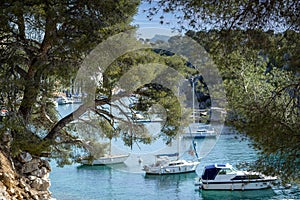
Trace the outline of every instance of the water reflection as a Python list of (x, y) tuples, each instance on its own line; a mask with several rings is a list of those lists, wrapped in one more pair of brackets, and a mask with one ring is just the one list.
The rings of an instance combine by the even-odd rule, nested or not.
[(116, 170), (122, 171), (128, 168), (128, 166), (124, 163), (118, 163), (120, 164), (106, 165), (79, 165), (77, 168), (78, 172), (88, 172), (95, 173), (95, 171), (99, 171), (100, 173), (102, 172)]
[(235, 200), (262, 200), (269, 199), (276, 194), (274, 192), (272, 189), (266, 189), (264, 190), (257, 190), (237, 191), (225, 191), (201, 190), (200, 195), (205, 200), (218, 200), (222, 199)]
[(167, 190), (171, 188), (179, 188), (180, 186), (185, 184), (185, 182), (191, 182), (191, 180), (194, 180), (197, 176), (197, 174), (195, 173), (184, 173), (186, 174), (181, 174), (163, 175), (144, 175), (145, 177), (145, 183), (147, 184), (151, 184), (155, 185), (156, 188), (160, 190)]

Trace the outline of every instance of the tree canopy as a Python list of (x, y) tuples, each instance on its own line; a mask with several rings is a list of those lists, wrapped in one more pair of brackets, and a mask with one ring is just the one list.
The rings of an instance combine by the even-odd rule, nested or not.
[[(3, 122), (6, 126), (1, 126), (1, 135), (8, 130), (13, 138), (12, 152), (17, 155), (21, 150), (39, 154), (41, 149), (49, 151), (49, 145), (55, 141), (49, 141), (47, 135), (55, 128), (55, 124), (60, 123), (55, 112), (53, 101), (54, 93), (62, 86), (69, 86), (79, 67), (82, 60), (97, 44), (112, 35), (133, 28), (129, 25), (140, 1), (114, 1), (103, 1), (25, 1), (9, 1), (1, 2), (0, 43), (0, 52), (1, 56), (0, 67), (1, 84), (0, 95), (1, 104), (9, 110), (9, 114)], [(68, 139), (73, 137), (64, 134)], [(47, 137), (47, 141), (42, 139)]]
[(173, 1), (167, 0), (146, 0), (144, 1), (150, 3), (150, 9), (146, 11), (149, 15), (150, 18), (159, 13), (160, 15), (161, 23), (170, 23), (164, 19), (164, 13), (169, 13), (175, 16), (179, 26), (177, 28), (186, 30), (221, 29), (227, 30), (236, 29), (257, 29), (282, 31), (289, 30), (294, 30), (299, 31), (300, 23), (299, 19), (300, 7), (299, 1), (295, 0), (291, 0), (287, 1), (283, 0), (277, 1), (262, 0), (256, 1), (240, 1), (236, 0), (226, 1), (214, 1), (192, 0), (177, 0)]

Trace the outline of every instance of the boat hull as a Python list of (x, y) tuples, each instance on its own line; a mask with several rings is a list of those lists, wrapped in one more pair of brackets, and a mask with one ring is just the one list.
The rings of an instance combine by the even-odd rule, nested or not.
[(204, 133), (200, 134), (201, 133), (193, 133), (191, 134), (187, 134), (182, 136), (185, 138), (192, 138), (197, 139), (212, 138), (216, 138), (217, 136), (217, 134), (213, 134), (209, 133), (208, 134)]
[(98, 159), (93, 160), (93, 161), (87, 160), (83, 160), (82, 159), (81, 164), (88, 165), (106, 165), (117, 164), (125, 162), (129, 156), (130, 155), (114, 155), (112, 156), (102, 157)]
[(196, 169), (199, 163), (197, 162), (193, 162), (195, 163), (190, 163), (189, 165), (179, 166), (159, 166), (155, 167), (151, 166), (150, 167), (146, 166), (144, 166), (144, 171), (145, 171), (147, 175), (153, 175), (176, 174), (191, 173), (195, 172)]
[(267, 180), (252, 180), (250, 181), (240, 181), (222, 182), (208, 182), (202, 181), (199, 187), (204, 190), (255, 190), (266, 189), (271, 188), (271, 182), (273, 181)]

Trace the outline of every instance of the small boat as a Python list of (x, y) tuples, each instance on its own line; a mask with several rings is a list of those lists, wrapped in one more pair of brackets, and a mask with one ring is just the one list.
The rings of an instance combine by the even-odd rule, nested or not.
[(266, 176), (260, 173), (256, 172), (240, 171), (236, 169), (230, 164), (217, 164), (213, 165), (206, 165), (203, 174), (195, 184), (199, 189), (208, 190), (255, 190), (271, 188), (271, 184), (278, 178), (270, 176)]
[(133, 122), (138, 123), (144, 123), (151, 122), (150, 118), (147, 116), (147, 117), (141, 113), (137, 112), (138, 113), (134, 113), (133, 112), (132, 117)]
[(218, 135), (216, 130), (209, 125), (200, 123), (194, 123), (189, 126), (189, 133), (186, 133), (182, 136), (185, 138), (193, 138), (197, 139), (210, 138), (216, 138)]
[(72, 104), (73, 102), (73, 100), (62, 96), (57, 99), (57, 104), (59, 105)]
[[(188, 152), (192, 155), (196, 155), (197, 159), (197, 161), (193, 160), (188, 161), (184, 159), (179, 159), (179, 153), (169, 154), (160, 154), (155, 156), (155, 163), (150, 165), (145, 165), (144, 164), (143, 169), (146, 173), (146, 175), (155, 175), (174, 174), (178, 174), (195, 172), (196, 168), (200, 164), (196, 150), (194, 140), (193, 143), (193, 149), (191, 148)], [(178, 158), (174, 160), (171, 160), (172, 156)], [(179, 140), (181, 139), (178, 139), (178, 153), (179, 151)]]
[(104, 156), (97, 159), (91, 160), (93, 159), (84, 159), (80, 160), (80, 163), (86, 165), (106, 165), (117, 164), (125, 162), (129, 156), (129, 154), (115, 154), (113, 155), (104, 155)]
[[(125, 162), (130, 155), (131, 154), (112, 154), (112, 138), (110, 138), (109, 141), (109, 150), (108, 154), (104, 154), (103, 156), (97, 157), (92, 156), (92, 155), (81, 157), (78, 160), (78, 162), (84, 165), (106, 165), (119, 164)], [(90, 142), (86, 142), (85, 144), (88, 150), (90, 148), (89, 143)]]

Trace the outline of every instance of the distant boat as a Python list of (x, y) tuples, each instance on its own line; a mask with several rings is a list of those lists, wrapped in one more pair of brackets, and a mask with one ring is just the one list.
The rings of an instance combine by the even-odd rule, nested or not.
[(199, 179), (195, 184), (199, 189), (208, 190), (255, 190), (271, 188), (271, 183), (278, 179), (276, 177), (266, 176), (260, 173), (256, 172), (240, 171), (236, 169), (230, 164), (216, 164), (214, 165), (210, 165), (206, 166), (202, 175)]
[(82, 104), (82, 99), (78, 97), (74, 97), (71, 99), (73, 104)]
[[(130, 155), (131, 154), (112, 154), (112, 145), (111, 140), (110, 138), (109, 149), (109, 153), (104, 155), (100, 157), (94, 158), (92, 156), (88, 156), (82, 157), (78, 159), (78, 162), (84, 165), (106, 165), (117, 164), (125, 162)], [(86, 143), (87, 145), (89, 144), (87, 143)]]
[(218, 136), (217, 132), (214, 128), (207, 126), (202, 126), (202, 124), (198, 123), (200, 124), (196, 127), (190, 128), (189, 126), (190, 131), (189, 133), (185, 133), (183, 136), (183, 137), (188, 138), (202, 139), (203, 138), (216, 138)]
[(72, 104), (73, 102), (73, 100), (62, 96), (57, 99), (57, 104), (59, 105)]
[(133, 112), (132, 117), (133, 122), (138, 123), (142, 123), (151, 122), (151, 120), (147, 115), (147, 117), (141, 113), (137, 112), (138, 113), (134, 113)]
[[(160, 154), (155, 156), (155, 163), (150, 165), (145, 165), (144, 164), (143, 169), (146, 173), (146, 175), (157, 175), (174, 174), (178, 174), (195, 172), (195, 171), (197, 167), (200, 163), (197, 159), (197, 161), (192, 160), (188, 161), (184, 159), (179, 159), (179, 148), (180, 140), (178, 137), (178, 153), (170, 154)], [(190, 154), (195, 154), (198, 159), (197, 151), (196, 153), (195, 143), (193, 143), (195, 148), (190, 150)], [(172, 156), (177, 158), (175, 160), (171, 160)]]
[(217, 132), (214, 128), (209, 125), (201, 123), (194, 123), (189, 126), (189, 132), (184, 134), (183, 137), (186, 138), (193, 138), (197, 139), (208, 138), (216, 138), (218, 136)]
[[(89, 156), (81, 158), (78, 159), (79, 163), (86, 165), (108, 165), (117, 164), (125, 162), (130, 155), (131, 154), (112, 154), (112, 141), (113, 135), (107, 138), (109, 138), (109, 147), (108, 154), (102, 155), (104, 156), (94, 158), (93, 156)], [(89, 149), (89, 142), (84, 143), (86, 144), (87, 149)], [(85, 116), (86, 119), (87, 117), (87, 121), (91, 119), (90, 116)], [(110, 114), (111, 112), (111, 106), (110, 108)]]
[(189, 130), (182, 136), (185, 138), (193, 138), (197, 139), (212, 138), (216, 138), (218, 135), (216, 130), (208, 124), (200, 123), (198, 122), (200, 121), (195, 119), (199, 117), (196, 117), (195, 115), (196, 113), (203, 115), (207, 116), (208, 114), (208, 110), (204, 109), (204, 110), (199, 109), (195, 109), (195, 85), (193, 82), (192, 87), (193, 85), (192, 94), (192, 115), (193, 123), (190, 124), (188, 128)]
[(80, 163), (86, 165), (106, 165), (117, 164), (125, 162), (130, 155), (128, 154), (115, 154), (113, 155), (105, 155), (102, 157), (95, 159), (84, 159), (80, 160)]

